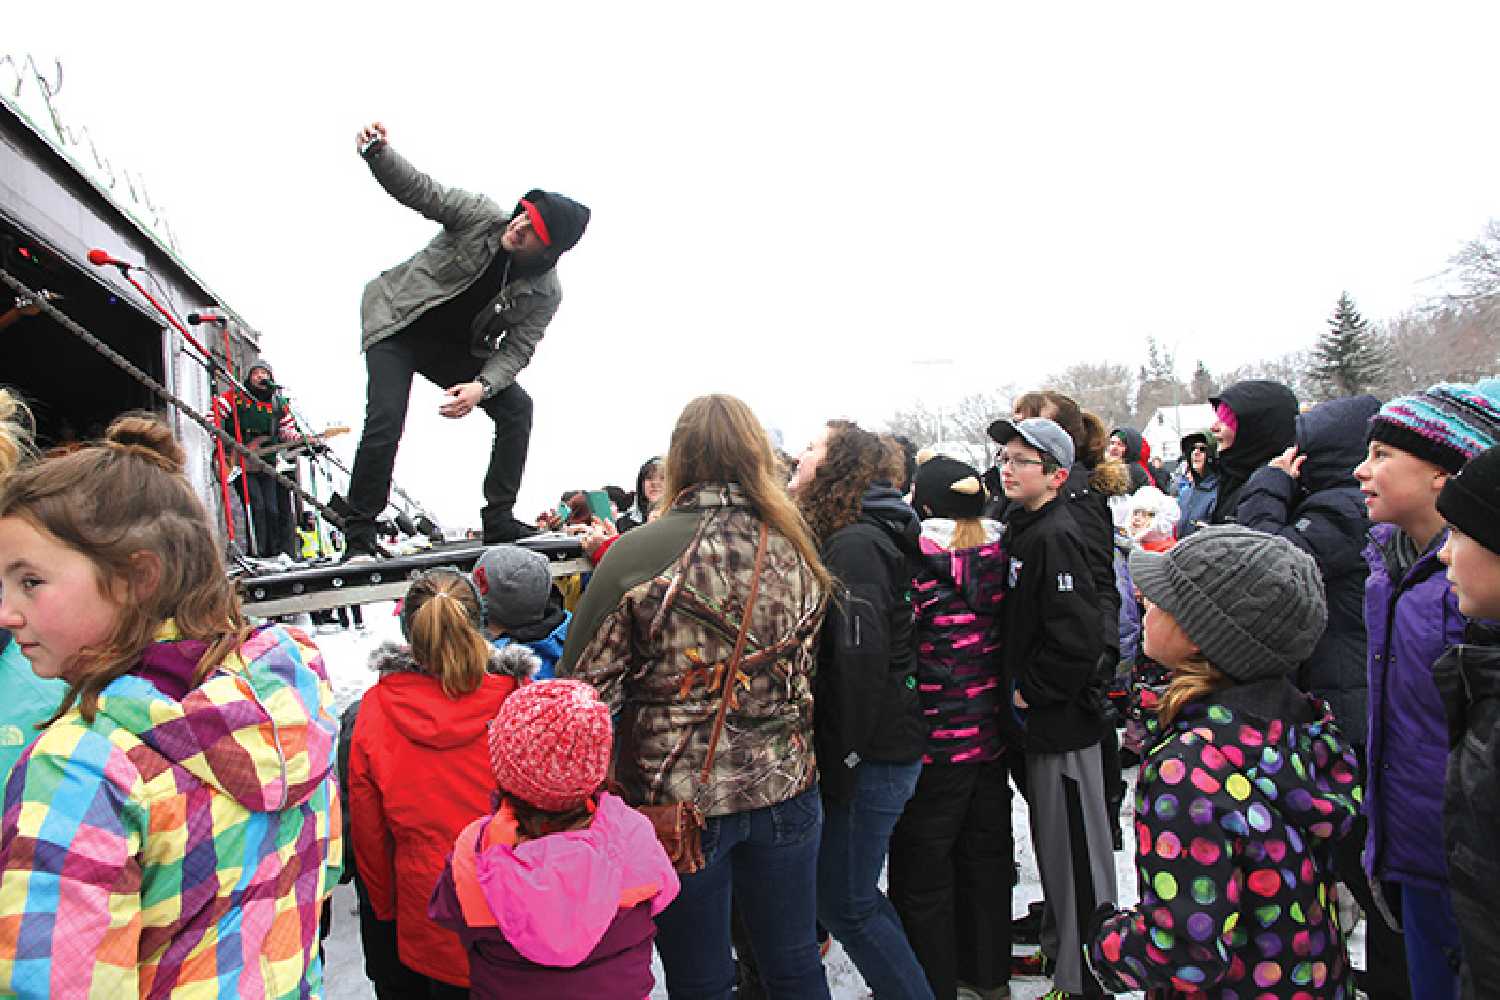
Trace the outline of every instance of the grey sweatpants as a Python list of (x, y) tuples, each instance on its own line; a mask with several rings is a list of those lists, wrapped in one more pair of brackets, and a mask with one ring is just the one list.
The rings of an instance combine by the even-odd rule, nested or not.
[(1099, 988), (1084, 966), (1081, 933), (1098, 904), (1116, 902), (1116, 881), (1109, 821), (1105, 801), (1098, 744), (1085, 749), (1057, 754), (1028, 752), (1026, 758), (1030, 826), (1043, 888), (1044, 908), (1041, 935), (1041, 950), (1055, 962), (1054, 986), (1067, 992), (1099, 995)]

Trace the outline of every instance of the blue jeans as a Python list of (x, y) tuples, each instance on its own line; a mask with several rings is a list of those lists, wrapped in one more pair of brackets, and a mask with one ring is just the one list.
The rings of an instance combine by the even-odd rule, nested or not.
[(818, 920), (840, 941), (878, 1000), (933, 1000), (930, 984), (909, 943), (897, 912), (878, 885), (893, 831), (915, 789), (921, 770), (921, 760), (904, 765), (864, 760), (857, 767), (853, 800), (847, 803), (824, 799), (825, 819), (818, 863)]
[(1416, 888), (1410, 885), (1402, 885), (1400, 890), (1404, 941), (1413, 1000), (1457, 1000), (1460, 994), (1458, 967), (1461, 949), (1460, 935), (1448, 891)]
[(815, 877), (823, 815), (817, 787), (774, 806), (708, 819), (702, 836), (706, 867), (695, 874), (681, 876), (681, 893), (657, 918), (657, 947), (664, 966), (669, 993), (674, 1000), (728, 1000), (734, 993), (735, 967), (731, 951), (731, 897), (737, 903), (749, 931), (762, 981), (771, 998), (829, 998), (829, 992), (816, 938)]

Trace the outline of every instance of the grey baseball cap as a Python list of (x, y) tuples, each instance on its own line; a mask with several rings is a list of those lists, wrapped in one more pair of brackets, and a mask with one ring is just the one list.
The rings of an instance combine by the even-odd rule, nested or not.
[(1075, 458), (1074, 443), (1066, 431), (1054, 421), (1044, 418), (1029, 418), (1018, 422), (1002, 419), (992, 422), (987, 429), (988, 434), (996, 443), (1003, 445), (1019, 437), (1034, 448), (1051, 456), (1063, 468), (1071, 468)]

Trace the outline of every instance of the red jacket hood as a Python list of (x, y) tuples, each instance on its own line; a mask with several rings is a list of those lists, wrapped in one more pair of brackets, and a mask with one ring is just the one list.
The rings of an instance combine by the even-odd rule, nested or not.
[(373, 655), (372, 666), (384, 675), (371, 693), (379, 697), (390, 723), (409, 741), (423, 747), (440, 750), (466, 746), (482, 736), (488, 723), (494, 719), (503, 699), (518, 686), (515, 676), (502, 676), (493, 671), (486, 674), (478, 689), (455, 698), (448, 695), (437, 678), (427, 673), (413, 659), (408, 648), (386, 643)]

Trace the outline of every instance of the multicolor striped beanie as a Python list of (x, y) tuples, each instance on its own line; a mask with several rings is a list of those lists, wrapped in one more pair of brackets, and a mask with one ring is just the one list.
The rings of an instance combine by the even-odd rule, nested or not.
[(1439, 383), (1420, 393), (1394, 398), (1383, 406), (1371, 421), (1368, 438), (1390, 444), (1436, 465), (1451, 474), (1457, 474), (1467, 461), (1500, 442), (1500, 377), (1493, 377), (1471, 384)]

